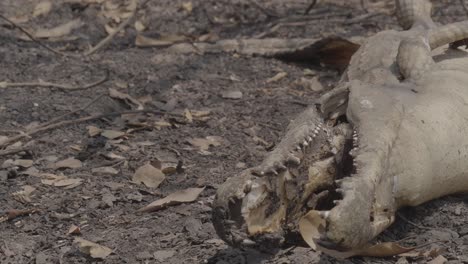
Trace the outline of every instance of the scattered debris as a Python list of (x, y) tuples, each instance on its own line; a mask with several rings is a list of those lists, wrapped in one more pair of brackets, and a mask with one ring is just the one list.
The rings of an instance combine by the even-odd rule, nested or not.
[(243, 93), (240, 91), (236, 90), (232, 90), (230, 91), (226, 91), (222, 92), (221, 96), (224, 98), (229, 99), (241, 99), (243, 97)]
[(38, 176), (42, 178), (41, 183), (47, 185), (49, 185), (57, 187), (65, 187), (65, 189), (71, 189), (76, 187), (82, 184), (83, 180), (78, 178), (69, 178), (63, 175), (58, 175), (47, 173), (43, 173)]
[(80, 227), (75, 225), (71, 225), (68, 231), (67, 230), (67, 235), (76, 235), (81, 234), (81, 229)]
[(270, 83), (277, 82), (282, 79), (285, 78), (288, 74), (285, 72), (280, 72), (278, 73), (272, 77), (266, 80), (266, 83)]
[(103, 259), (110, 255), (113, 251), (113, 250), (105, 246), (100, 245), (96, 243), (80, 238), (75, 238), (74, 243), (78, 244), (79, 250), (83, 253), (88, 255), (92, 257), (92, 258)]
[(137, 35), (136, 39), (135, 40), (135, 45), (138, 47), (168, 47), (177, 43), (185, 42), (189, 39), (188, 38), (182, 35), (170, 35), (162, 36), (159, 38), (152, 38), (141, 35)]
[(136, 110), (140, 110), (144, 109), (143, 104), (134, 98), (129, 95), (125, 93), (120, 92), (112, 88), (109, 88), (109, 96), (112, 98), (119, 99), (121, 100), (129, 106), (131, 107), (129, 108), (135, 108), (136, 105)]
[(0, 216), (0, 223), (7, 221), (10, 221), (18, 217), (32, 214), (40, 211), (36, 209), (29, 209), (21, 210), (13, 209), (3, 213), (3, 216)]
[(112, 130), (103, 130), (101, 133), (101, 135), (108, 139), (114, 140), (112, 139), (117, 139), (127, 134), (124, 132)]
[(94, 137), (98, 135), (102, 132), (102, 129), (99, 128), (94, 126), (87, 126), (88, 134), (90, 137)]
[(150, 212), (160, 210), (168, 206), (177, 205), (183, 203), (187, 203), (192, 202), (196, 200), (200, 194), (205, 188), (190, 188), (175, 192), (162, 199), (157, 200), (146, 206), (138, 210), (138, 212)]
[(57, 38), (62, 37), (68, 35), (74, 30), (79, 28), (83, 26), (85, 24), (79, 19), (75, 19), (66, 23), (50, 29), (37, 29), (34, 35), (37, 38)]
[(23, 190), (16, 192), (12, 193), (13, 198), (18, 201), (24, 204), (27, 203), (31, 203), (31, 194), (37, 189), (32, 186), (28, 185), (26, 185), (22, 187)]
[(204, 138), (197, 138), (189, 139), (188, 142), (194, 146), (198, 147), (202, 152), (207, 152), (211, 145), (212, 146), (219, 146), (221, 145), (223, 141), (222, 137), (216, 136), (208, 136)]
[(47, 14), (51, 11), (52, 7), (52, 2), (48, 1), (42, 1), (35, 6), (32, 16), (35, 17), (48, 15)]
[(101, 167), (93, 168), (92, 171), (93, 174), (106, 175), (115, 175), (119, 173), (119, 171), (113, 167), (105, 166), (106, 167)]
[(72, 157), (71, 157), (64, 160), (56, 162), (57, 163), (53, 164), (53, 168), (58, 169), (62, 169), (69, 168), (74, 169), (83, 167), (82, 166), (82, 162), (79, 160)]
[(137, 169), (132, 178), (132, 181), (136, 183), (142, 183), (151, 188), (156, 188), (164, 181), (165, 177), (165, 175), (161, 170), (154, 167), (151, 164), (147, 163)]

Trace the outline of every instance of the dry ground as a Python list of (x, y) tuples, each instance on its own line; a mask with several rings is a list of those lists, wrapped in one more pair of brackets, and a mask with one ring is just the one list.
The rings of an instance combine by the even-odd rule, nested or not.
[[(0, 20), (0, 82), (36, 82), (40, 80), (77, 86), (97, 81), (109, 71), (109, 80), (95, 87), (74, 91), (35, 87), (0, 88), (0, 136), (12, 137), (35, 126), (80, 108), (98, 98), (88, 109), (63, 117), (69, 120), (90, 114), (129, 110), (128, 105), (108, 97), (108, 89), (113, 88), (145, 102), (145, 107), (167, 113), (111, 117), (59, 127), (22, 140), (25, 151), (0, 157), (0, 211), (4, 214), (13, 210), (37, 209), (37, 212), (0, 223), (0, 263), (220, 263), (391, 263), (424, 262), (428, 260), (396, 257), (387, 259), (355, 258), (340, 262), (303, 248), (288, 248), (274, 256), (232, 249), (218, 239), (211, 223), (211, 203), (217, 187), (228, 177), (248, 166), (254, 166), (282, 135), (289, 120), (317, 98), (318, 92), (298, 86), (295, 82), (305, 76), (305, 68), (317, 76), (326, 91), (339, 79), (339, 72), (314, 65), (298, 65), (267, 58), (239, 56), (231, 54), (179, 55), (168, 54), (163, 48), (139, 48), (134, 45), (136, 32), (133, 26), (117, 36), (110, 45), (88, 58), (65, 58), (49, 52), (34, 42), (21, 40), (19, 32)], [(246, 0), (152, 0), (137, 14), (148, 28), (144, 35), (175, 34), (197, 36), (212, 33), (222, 39), (252, 37), (267, 31), (278, 18), (269, 17)], [(451, 263), (468, 263), (468, 206), (465, 196), (453, 196), (437, 200), (416, 208), (405, 209), (392, 227), (380, 236), (378, 240), (391, 241), (408, 238), (407, 243), (414, 245), (437, 240), (447, 241), (432, 247), (444, 249), (443, 256)], [(39, 1), (29, 0), (1, 0), (0, 13), (8, 17), (29, 15), (29, 20), (21, 24), (28, 29), (49, 28), (79, 17), (85, 25), (71, 33), (72, 37), (44, 43), (66, 52), (81, 53), (107, 36), (103, 26), (107, 22), (100, 14), (101, 7), (97, 4), (84, 5), (78, 1), (55, 1), (49, 14), (32, 18), (30, 14)], [(357, 23), (345, 23), (349, 19), (366, 14), (359, 5), (342, 6), (349, 1), (319, 1), (312, 11), (321, 16), (304, 25), (282, 27), (268, 36), (275, 37), (307, 37), (316, 38), (336, 34), (347, 37), (362, 37), (384, 29), (398, 28), (395, 18), (387, 14), (377, 14)], [(151, 188), (131, 182), (136, 169), (151, 161), (153, 165), (158, 161), (180, 162), (179, 170), (167, 176), (158, 188)], [(175, 191), (190, 187), (206, 187), (196, 202), (171, 207), (154, 213), (138, 214), (138, 209)], [(306, 0), (263, 0), (257, 2), (282, 18), (302, 13), (308, 4)], [(456, 0), (437, 2), (435, 20), (444, 23), (465, 19), (467, 15)], [(103, 260), (96, 260), (80, 252), (74, 241), (77, 236), (111, 248), (115, 251)], [(83, 180), (80, 185), (62, 187), (45, 184), (31, 170)], [(114, 141), (102, 136), (90, 137), (87, 130), (90, 125), (103, 129), (128, 132)], [(190, 143), (190, 139), (217, 136), (215, 144), (204, 151)], [(50, 165), (70, 157), (81, 159), (82, 167), (57, 169)], [(184, 114), (186, 109), (193, 111), (210, 111), (205, 118), (194, 117), (191, 123)], [(102, 174), (92, 169), (110, 165), (117, 170), (117, 174)], [(14, 193), (22, 190), (29, 185), (35, 190), (25, 198)], [(287, 72), (287, 77), (275, 82), (265, 82), (279, 72)], [(72, 224), (81, 227), (81, 235), (67, 235)], [(20, 159), (32, 160), (33, 164), (24, 164), (28, 169), (10, 163)], [(231, 91), (242, 92), (242, 97), (232, 99), (222, 95)], [(171, 125), (159, 127), (147, 125), (161, 120)], [(110, 152), (124, 157), (123, 161), (107, 156)], [(182, 6), (192, 2), (192, 11)]]

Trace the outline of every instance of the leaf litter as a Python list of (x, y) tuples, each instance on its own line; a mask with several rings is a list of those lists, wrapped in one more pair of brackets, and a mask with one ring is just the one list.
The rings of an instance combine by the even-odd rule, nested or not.
[(137, 211), (140, 212), (151, 212), (163, 209), (166, 207), (176, 205), (183, 203), (189, 203), (195, 201), (201, 193), (205, 188), (190, 188), (172, 193), (164, 198), (157, 200), (142, 208)]

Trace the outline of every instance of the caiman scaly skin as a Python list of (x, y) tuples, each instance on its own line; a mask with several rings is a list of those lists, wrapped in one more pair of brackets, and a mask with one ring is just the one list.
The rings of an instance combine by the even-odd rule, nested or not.
[(299, 220), (310, 211), (317, 211), (325, 222), (325, 227), (314, 241), (322, 247), (342, 251), (360, 248), (388, 227), (394, 220), (396, 211), (403, 206), (414, 206), (448, 194), (468, 191), (468, 118), (468, 58), (464, 51), (444, 48), (448, 43), (468, 38), (468, 21), (438, 27), (431, 19), (431, 3), (426, 0), (396, 0), (397, 16), (404, 31), (383, 31), (369, 38), (352, 57), (350, 64), (338, 85), (319, 100), (320, 107), (310, 107), (290, 124), (285, 135), (277, 146), (258, 167), (251, 168), (228, 180), (218, 189), (213, 210), (213, 222), (220, 237), (233, 246), (244, 247), (271, 248), (283, 244), (296, 235)]

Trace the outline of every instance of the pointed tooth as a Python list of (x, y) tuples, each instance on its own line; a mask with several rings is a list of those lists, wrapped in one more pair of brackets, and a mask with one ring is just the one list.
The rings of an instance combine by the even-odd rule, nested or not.
[(268, 173), (271, 173), (275, 175), (278, 175), (278, 173), (275, 169), (271, 168), (268, 170)]
[(252, 240), (248, 239), (244, 239), (242, 242), (242, 245), (247, 246), (252, 246), (257, 245), (255, 244), (257, 243)]
[(303, 145), (307, 147), (309, 145), (307, 141), (305, 140), (304, 139)]
[(301, 151), (301, 147), (300, 146), (296, 146), (296, 150), (299, 151)]
[(344, 193), (344, 189), (340, 188), (338, 188), (335, 190), (338, 194), (339, 193), (343, 195)]
[(312, 137), (308, 136), (307, 139), (308, 142), (311, 142), (312, 141)]
[(326, 219), (329, 217), (330, 213), (330, 211), (319, 211), (319, 215), (323, 218)]
[(291, 154), (291, 155), (288, 156), (287, 161), (292, 163), (296, 165), (300, 165), (300, 159), (297, 157)]
[(275, 166), (278, 170), (285, 170), (288, 168), (286, 166), (281, 163), (276, 163)]
[(340, 200), (333, 200), (333, 204), (336, 205), (338, 205), (340, 202)]

